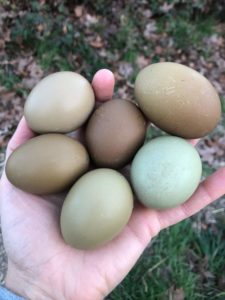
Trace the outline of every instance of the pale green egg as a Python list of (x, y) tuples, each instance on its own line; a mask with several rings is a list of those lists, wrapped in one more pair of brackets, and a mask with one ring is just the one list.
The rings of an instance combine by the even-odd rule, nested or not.
[(145, 206), (158, 209), (163, 209), (175, 207), (189, 199), (190, 196), (194, 193), (200, 182), (202, 170), (202, 162), (196, 149), (184, 139), (172, 136), (163, 136), (152, 140), (139, 149), (132, 163), (131, 170), (131, 181), (137, 197)]

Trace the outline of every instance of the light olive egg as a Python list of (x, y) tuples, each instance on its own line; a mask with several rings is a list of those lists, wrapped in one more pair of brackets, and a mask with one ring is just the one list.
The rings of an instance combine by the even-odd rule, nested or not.
[(146, 130), (146, 122), (142, 113), (135, 104), (130, 101), (120, 100), (112, 100), (103, 104), (95, 110), (88, 122), (86, 130), (86, 140), (89, 153), (91, 157), (97, 166), (113, 168), (121, 168), (131, 160), (138, 149), (144, 142)]
[(70, 132), (80, 127), (88, 118), (94, 106), (94, 92), (89, 82), (82, 76), (74, 72), (66, 71), (62, 71), (51, 74), (43, 79), (33, 88), (28, 97), (25, 104), (24, 113), (27, 123), (32, 130), (39, 133), (48, 133), (52, 132), (65, 133)]
[(221, 112), (221, 106), (219, 97), (216, 91), (210, 82), (202, 75), (196, 71), (186, 66), (177, 63), (167, 62), (163, 62), (150, 65), (139, 72), (135, 82), (135, 95), (140, 108), (150, 121), (163, 130), (173, 135), (191, 139), (192, 138), (198, 138), (204, 136), (213, 130), (216, 126), (220, 118)]
[(131, 165), (131, 177), (132, 185), (138, 198), (145, 206), (157, 209), (164, 209), (174, 207), (186, 201), (195, 191), (199, 184), (201, 178), (202, 168), (201, 160), (198, 153), (194, 147), (182, 138), (170, 136), (162, 136), (154, 139), (144, 145), (137, 153)]
[(88, 169), (89, 163), (89, 157), (86, 150), (82, 144), (64, 135), (58, 134), (45, 134), (31, 139), (14, 151), (10, 156), (6, 164), (6, 175), (10, 182), (17, 187), (27, 192), (35, 194), (47, 194), (60, 192), (71, 186), (79, 176), (83, 174)]
[(69, 192), (62, 207), (61, 218), (61, 231), (65, 242), (74, 247), (80, 249), (92, 249), (103, 245), (111, 240), (119, 234), (127, 223), (131, 215), (133, 207), (133, 196), (131, 188), (125, 177), (116, 171), (111, 169), (96, 169), (85, 174), (75, 183)]

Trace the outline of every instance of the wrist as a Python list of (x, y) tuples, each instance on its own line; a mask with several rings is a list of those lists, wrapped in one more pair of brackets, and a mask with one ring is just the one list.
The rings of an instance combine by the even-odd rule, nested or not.
[(21, 270), (19, 270), (9, 259), (8, 264), (8, 268), (5, 281), (5, 285), (7, 289), (8, 289), (17, 295), (24, 298), (24, 299), (37, 300), (35, 299), (42, 300), (51, 300), (54, 298), (51, 298), (45, 290), (33, 277), (29, 272), (25, 272)]

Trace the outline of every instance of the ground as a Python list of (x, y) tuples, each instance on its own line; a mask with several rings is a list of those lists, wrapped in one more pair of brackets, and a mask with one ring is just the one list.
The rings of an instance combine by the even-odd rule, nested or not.
[[(95, 72), (100, 68), (110, 68), (114, 73), (117, 81), (114, 98), (134, 99), (133, 87), (135, 78), (139, 70), (149, 64), (160, 61), (174, 61), (190, 66), (205, 75), (214, 85), (220, 96), (223, 109), (222, 117), (219, 125), (211, 134), (200, 141), (197, 147), (203, 162), (203, 177), (207, 176), (217, 169), (225, 165), (225, 138), (224, 134), (225, 118), (225, 106), (224, 102), (225, 88), (225, 11), (222, 1), (200, 0), (183, 1), (179, 0), (157, 1), (152, 0), (134, 1), (109, 1), (80, 1), (14, 1), (0, 0), (0, 7), (0, 164), (3, 168), (5, 147), (23, 113), (24, 102), (31, 88), (45, 75), (58, 70), (73, 70), (82, 74), (90, 80)], [(164, 231), (152, 242), (132, 271), (116, 290), (107, 299), (155, 300), (172, 299), (177, 300), (188, 299), (225, 299), (225, 293), (225, 241), (225, 200), (221, 199), (192, 218)], [(6, 266), (6, 259), (1, 241), (0, 260), (0, 279), (3, 283)], [(152, 129), (150, 135), (153, 136), (161, 134), (160, 130)]]

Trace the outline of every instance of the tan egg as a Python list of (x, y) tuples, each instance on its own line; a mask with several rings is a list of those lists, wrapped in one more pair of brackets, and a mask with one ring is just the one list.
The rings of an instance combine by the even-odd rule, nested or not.
[(131, 188), (125, 177), (115, 170), (107, 169), (98, 169), (89, 172), (84, 175), (73, 185), (66, 198), (63, 205), (61, 215), (61, 230), (64, 240), (70, 245), (79, 249), (92, 249), (101, 246), (115, 238), (123, 229), (130, 219), (133, 207), (133, 196)]
[(89, 157), (87, 152), (82, 144), (64, 135), (58, 134), (46, 134), (31, 139), (14, 151), (10, 156), (6, 164), (6, 175), (10, 182), (17, 187), (27, 192), (35, 194), (47, 194), (60, 192), (71, 186), (79, 176), (83, 174), (88, 169), (89, 163)]
[(24, 111), (25, 118), (30, 128), (34, 131), (40, 133), (47, 133), (54, 132), (65, 133), (70, 132), (80, 127), (88, 118), (94, 106), (94, 92), (89, 82), (82, 76), (76, 73), (67, 71), (54, 73), (46, 77), (42, 80), (33, 88), (26, 101)]
[(94, 112), (89, 120), (86, 130), (86, 140), (89, 153), (91, 157), (97, 166), (115, 168), (120, 168), (130, 161), (138, 149), (144, 142), (146, 129), (146, 122), (143, 115), (135, 104), (129, 101), (121, 100), (112, 100), (103, 104), (98, 108)]
[(216, 126), (220, 118), (221, 112), (221, 106), (219, 97), (215, 89), (206, 78), (196, 71), (186, 66), (180, 64), (169, 62), (163, 62), (150, 65), (142, 70), (138, 75), (135, 82), (135, 95), (140, 108), (150, 121), (163, 130), (171, 134), (186, 138), (198, 138), (204, 136), (213, 130)]

